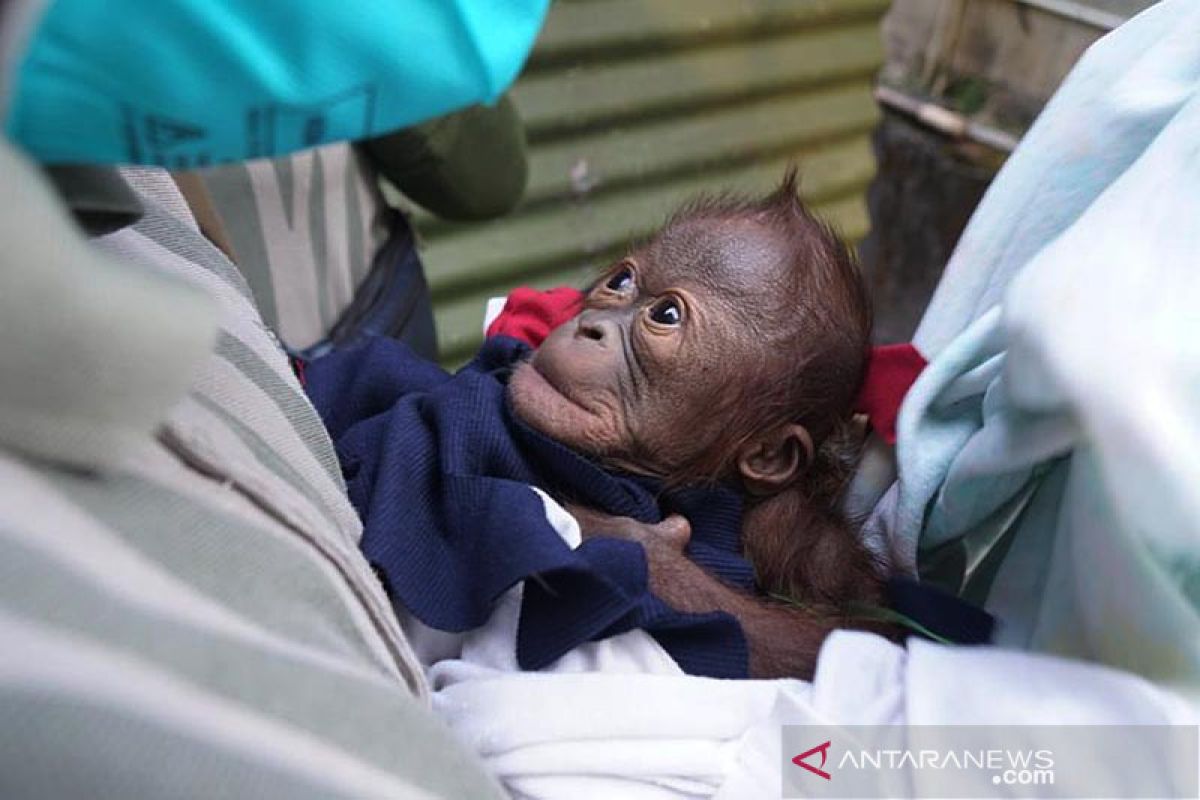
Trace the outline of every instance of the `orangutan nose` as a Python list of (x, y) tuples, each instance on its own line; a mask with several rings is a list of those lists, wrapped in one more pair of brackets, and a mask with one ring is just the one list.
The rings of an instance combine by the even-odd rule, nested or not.
[(615, 331), (611, 329), (615, 326), (612, 321), (595, 315), (591, 315), (585, 312), (579, 318), (575, 336), (579, 338), (585, 338), (596, 342), (600, 344), (605, 345), (614, 340)]

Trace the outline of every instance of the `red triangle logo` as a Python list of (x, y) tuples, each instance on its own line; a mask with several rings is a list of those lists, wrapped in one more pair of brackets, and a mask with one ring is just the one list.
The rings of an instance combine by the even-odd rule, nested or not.
[[(826, 763), (828, 750), (831, 745), (831, 741), (827, 741), (796, 756), (792, 760), (793, 763), (827, 780), (831, 780), (831, 775), (823, 769)], [(804, 760), (819, 752), (821, 757), (819, 766), (813, 766)]]

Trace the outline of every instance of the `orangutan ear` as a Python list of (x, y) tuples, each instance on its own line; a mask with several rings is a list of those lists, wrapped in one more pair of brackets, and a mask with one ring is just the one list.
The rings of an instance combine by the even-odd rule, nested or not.
[(737, 465), (747, 490), (752, 494), (765, 495), (773, 494), (786, 486), (806, 470), (813, 460), (814, 449), (811, 437), (804, 426), (792, 422), (753, 437), (743, 445), (738, 454)]

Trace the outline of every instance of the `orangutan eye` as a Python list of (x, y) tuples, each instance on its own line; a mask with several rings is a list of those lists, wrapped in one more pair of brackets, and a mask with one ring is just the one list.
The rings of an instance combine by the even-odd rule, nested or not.
[(632, 270), (628, 267), (623, 267), (612, 275), (605, 284), (606, 289), (616, 292), (624, 292), (632, 288), (634, 284), (634, 278)]
[(666, 326), (678, 326), (682, 320), (682, 310), (678, 301), (672, 298), (666, 298), (657, 302), (650, 308), (649, 317), (655, 323)]

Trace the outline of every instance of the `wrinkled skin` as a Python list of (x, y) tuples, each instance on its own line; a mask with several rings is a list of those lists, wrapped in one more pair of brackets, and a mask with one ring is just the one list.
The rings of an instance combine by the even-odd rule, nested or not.
[(781, 312), (774, 287), (784, 280), (785, 262), (770, 230), (749, 220), (731, 220), (716, 224), (686, 223), (673, 228), (610, 268), (587, 297), (581, 314), (554, 331), (537, 350), (531, 362), (518, 368), (510, 380), (510, 396), (515, 412), (534, 427), (556, 439), (627, 471), (665, 477), (709, 450), (725, 423), (722, 404), (730, 404), (731, 388), (759, 378), (766, 355), (762, 320)]

